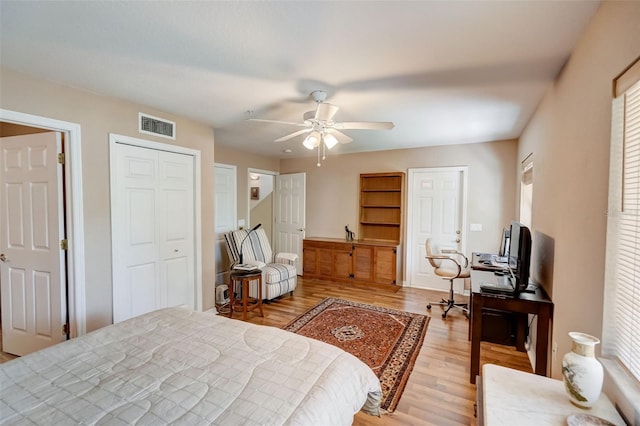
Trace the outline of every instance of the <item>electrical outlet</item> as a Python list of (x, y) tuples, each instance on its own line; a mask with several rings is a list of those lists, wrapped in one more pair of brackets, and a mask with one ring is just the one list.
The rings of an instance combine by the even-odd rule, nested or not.
[(553, 341), (552, 348), (552, 357), (553, 361), (556, 361), (557, 354), (558, 350), (557, 343), (556, 341)]

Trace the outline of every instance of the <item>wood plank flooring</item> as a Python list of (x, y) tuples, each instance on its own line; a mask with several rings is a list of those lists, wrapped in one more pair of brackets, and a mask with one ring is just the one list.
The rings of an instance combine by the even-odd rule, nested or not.
[[(446, 320), (441, 319), (441, 307), (434, 307), (423, 345), (403, 394), (394, 413), (377, 418), (359, 413), (354, 420), (354, 425), (475, 425), (474, 408), (477, 388), (469, 383), (469, 367), (470, 345), (468, 338), (468, 321), (459, 310), (450, 311)], [(258, 316), (257, 311), (249, 314), (248, 321), (253, 323), (281, 327), (326, 297), (336, 297), (369, 304), (429, 315), (426, 306), (428, 300), (439, 301), (446, 293), (401, 287), (396, 292), (328, 282), (317, 280), (306, 280), (299, 277), (297, 287), (293, 297), (285, 296), (264, 306), (264, 318)], [(510, 347), (482, 342), (481, 364), (492, 363), (532, 373), (527, 355)], [(242, 314), (236, 313), (233, 318), (240, 318)]]
[[(469, 384), (469, 363), (470, 343), (467, 339), (468, 333), (468, 321), (460, 311), (451, 311), (445, 321), (441, 317), (441, 308), (434, 307), (423, 345), (404, 392), (394, 413), (377, 418), (359, 413), (355, 416), (354, 425), (475, 425), (474, 411), (475, 385)], [(326, 297), (336, 297), (359, 302), (417, 313), (428, 314), (425, 307), (428, 300), (437, 301), (446, 294), (427, 290), (400, 287), (396, 292), (392, 291), (299, 278), (293, 297), (285, 296), (264, 306), (264, 318), (258, 316), (257, 311), (249, 313), (248, 321), (253, 323), (281, 327)], [(528, 372), (532, 371), (526, 354), (518, 352), (514, 348), (482, 342), (481, 363), (493, 363)], [(0, 363), (15, 357), (0, 352)], [(234, 318), (241, 318), (241, 314), (236, 313)]]

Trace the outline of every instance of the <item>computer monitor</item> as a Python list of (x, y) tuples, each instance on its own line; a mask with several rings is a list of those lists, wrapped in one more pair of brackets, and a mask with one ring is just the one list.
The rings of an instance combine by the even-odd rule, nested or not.
[(523, 291), (527, 288), (528, 284), (530, 269), (531, 245), (531, 234), (529, 229), (524, 225), (516, 221), (512, 221), (510, 229), (510, 236), (508, 262), (509, 269), (515, 282), (514, 285), (517, 292)]

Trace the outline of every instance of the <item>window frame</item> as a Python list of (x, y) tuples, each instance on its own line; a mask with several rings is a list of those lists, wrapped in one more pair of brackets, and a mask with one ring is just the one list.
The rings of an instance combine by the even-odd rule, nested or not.
[[(618, 78), (625, 83), (614, 88), (614, 98), (612, 102), (611, 136), (609, 182), (609, 194), (607, 216), (607, 239), (605, 257), (605, 274), (602, 331), (602, 355), (600, 359), (606, 372), (605, 391), (616, 403), (622, 412), (635, 417), (631, 422), (638, 422), (640, 410), (640, 368), (636, 357), (640, 358), (640, 347), (635, 347), (631, 338), (631, 358), (636, 372), (631, 372), (625, 359), (624, 348), (620, 349), (620, 342), (629, 341), (626, 337), (620, 337), (620, 324), (617, 317), (621, 313), (626, 314), (630, 305), (632, 318), (640, 318), (640, 301), (637, 296), (640, 292), (640, 279), (636, 275), (631, 280), (631, 301), (627, 303), (620, 303), (620, 297), (626, 297), (629, 285), (618, 279), (618, 271), (621, 263), (620, 250), (635, 253), (635, 261), (640, 262), (640, 244), (628, 251), (619, 243), (628, 237), (621, 233), (621, 226), (633, 219), (635, 210), (635, 229), (631, 231), (640, 240), (640, 216), (637, 207), (630, 212), (625, 210), (624, 203), (625, 177), (625, 145), (627, 141), (627, 127), (631, 125), (627, 118), (627, 97), (632, 90), (636, 99), (633, 107), (636, 111), (629, 116), (640, 129), (640, 80), (639, 76), (640, 61), (637, 61)], [(631, 168), (640, 174), (640, 156), (631, 163)], [(629, 71), (634, 75), (635, 83), (629, 84)], [(638, 138), (636, 131), (630, 132), (632, 139)], [(636, 327), (630, 325), (630, 333), (634, 334)], [(631, 263), (632, 268), (640, 263)], [(640, 190), (636, 189), (636, 196)]]

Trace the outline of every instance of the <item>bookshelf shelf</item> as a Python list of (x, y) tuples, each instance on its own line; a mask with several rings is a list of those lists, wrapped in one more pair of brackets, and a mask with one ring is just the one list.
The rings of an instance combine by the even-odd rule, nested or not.
[(403, 172), (392, 172), (388, 173), (360, 174), (360, 200), (359, 235), (362, 240), (382, 241), (399, 243), (402, 233), (402, 210), (405, 175)]

